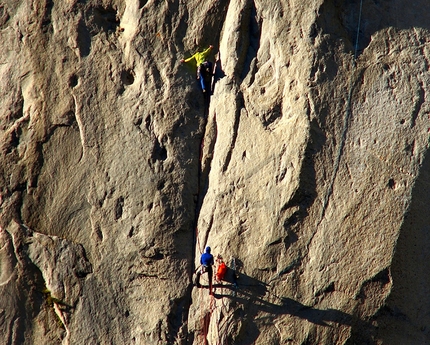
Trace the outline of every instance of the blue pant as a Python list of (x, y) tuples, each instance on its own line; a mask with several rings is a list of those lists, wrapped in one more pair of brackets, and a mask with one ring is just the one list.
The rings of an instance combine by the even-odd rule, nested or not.
[(199, 78), (200, 84), (203, 91), (205, 91), (206, 88), (204, 79), (202, 75), (200, 73)]
[[(206, 273), (208, 274), (209, 286), (209, 292), (211, 295), (212, 289), (212, 285), (213, 269), (211, 265), (208, 266), (201, 265), (203, 269), (203, 266), (204, 266), (205, 272)], [(196, 286), (200, 288), (201, 287), (200, 282), (200, 277), (202, 273), (202, 271), (200, 268), (197, 272), (196, 282)]]
[(200, 85), (203, 92), (207, 91), (206, 90), (206, 83), (207, 81), (203, 74), (202, 76), (201, 69), (203, 64), (199, 66), (198, 65), (197, 72), (197, 77), (199, 80)]

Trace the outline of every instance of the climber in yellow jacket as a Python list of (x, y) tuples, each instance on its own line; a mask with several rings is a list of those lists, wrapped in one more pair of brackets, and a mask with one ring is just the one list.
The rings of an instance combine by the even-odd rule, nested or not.
[(201, 52), (197, 52), (193, 55), (190, 57), (186, 59), (181, 59), (181, 63), (185, 63), (192, 62), (194, 59), (196, 64), (197, 70), (197, 79), (199, 79), (201, 87), (203, 92), (206, 92), (205, 77), (207, 76), (202, 75), (202, 70), (208, 70), (210, 74), (211, 73), (212, 73), (211, 63), (207, 61), (207, 57), (212, 49), (214, 48), (211, 44), (208, 48)]

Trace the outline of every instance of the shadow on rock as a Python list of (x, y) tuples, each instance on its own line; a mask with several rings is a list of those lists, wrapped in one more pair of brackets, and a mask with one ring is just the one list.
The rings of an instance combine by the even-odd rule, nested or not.
[(310, 38), (313, 39), (320, 33), (325, 35), (329, 35), (332, 39), (346, 43), (346, 48), (351, 52), (357, 49), (358, 56), (370, 44), (372, 37), (376, 32), (386, 28), (392, 27), (399, 30), (414, 28), (418, 28), (429, 29), (430, 17), (429, 7), (428, 3), (421, 2), (421, 11), (415, 11), (408, 1), (401, 0), (395, 1), (384, 0), (378, 1), (368, 1), (364, 0), (361, 7), (359, 1), (325, 0), (318, 12), (318, 18), (310, 33)]
[(430, 216), (427, 210), (430, 200), (430, 154), (427, 150), (412, 192), (412, 200), (408, 211), (405, 216), (396, 246), (396, 251), (393, 258), (391, 270), (393, 283), (393, 287), (390, 295), (386, 301), (386, 305), (381, 309), (376, 318), (380, 327), (377, 334), (386, 344), (404, 344), (408, 342), (416, 344), (430, 344), (430, 301), (428, 297), (430, 293), (430, 255), (428, 249), (430, 245)]
[[(213, 286), (215, 290), (214, 297), (218, 299), (223, 298), (228, 298), (235, 302), (246, 306), (245, 311), (257, 316), (257, 313), (262, 312), (274, 315), (292, 315), (318, 325), (332, 327), (331, 323), (350, 326), (368, 326), (368, 323), (340, 310), (332, 309), (319, 309), (305, 305), (297, 301), (287, 297), (276, 297), (268, 291), (268, 284), (240, 272), (236, 280), (234, 276), (234, 272), (230, 272), (222, 283), (215, 283)], [(267, 301), (269, 295), (271, 300), (277, 300), (277, 303)]]
[[(272, 324), (279, 316), (288, 315), (307, 321), (319, 327), (335, 328), (341, 325), (350, 327), (352, 334), (360, 333), (360, 338), (354, 337), (365, 343), (371, 343), (377, 328), (371, 322), (365, 321), (354, 315), (332, 308), (320, 309), (307, 305), (288, 297), (277, 296), (270, 291), (269, 284), (241, 272), (242, 264), (240, 260), (235, 259), (236, 266), (230, 266), (222, 282), (213, 281), (214, 295), (215, 300), (223, 300), (221, 305), (226, 306), (231, 311), (224, 315), (225, 319), (221, 325), (223, 329), (235, 330), (226, 335), (234, 344), (250, 344), (255, 342), (260, 335), (262, 324), (268, 322)], [(210, 287), (202, 286), (206, 291)], [(266, 317), (261, 315), (271, 315)], [(227, 299), (230, 303), (226, 304)]]

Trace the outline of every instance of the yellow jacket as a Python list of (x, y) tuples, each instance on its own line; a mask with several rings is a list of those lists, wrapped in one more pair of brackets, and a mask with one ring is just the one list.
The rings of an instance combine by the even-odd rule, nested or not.
[(202, 52), (197, 52), (189, 58), (185, 59), (184, 62), (189, 62), (194, 59), (196, 61), (196, 65), (199, 66), (205, 61), (207, 56), (211, 50), (212, 48), (210, 47), (208, 48)]

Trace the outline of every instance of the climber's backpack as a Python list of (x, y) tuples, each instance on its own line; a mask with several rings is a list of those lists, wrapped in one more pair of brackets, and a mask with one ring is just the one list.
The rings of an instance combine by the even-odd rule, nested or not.
[(221, 262), (219, 265), (217, 270), (216, 277), (218, 281), (222, 281), (224, 278), (227, 271), (227, 267), (224, 262)]
[(201, 64), (200, 68), (200, 72), (203, 78), (206, 78), (212, 75), (212, 63), (209, 61), (205, 61)]

